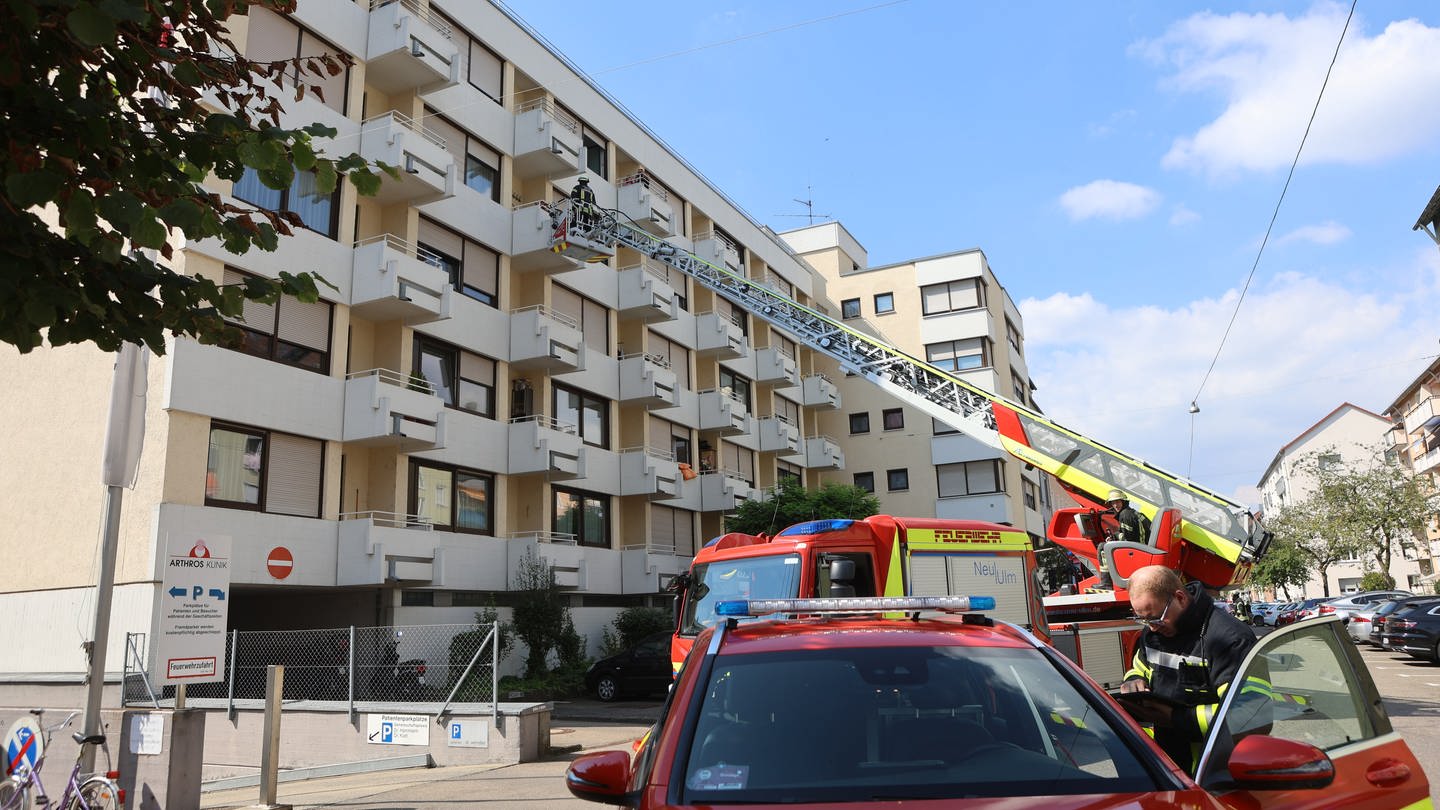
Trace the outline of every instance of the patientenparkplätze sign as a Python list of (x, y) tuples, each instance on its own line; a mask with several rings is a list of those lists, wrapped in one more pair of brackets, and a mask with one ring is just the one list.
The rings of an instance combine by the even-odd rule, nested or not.
[(230, 584), (230, 536), (177, 533), (168, 537), (162, 579), (156, 653), (156, 681), (166, 684), (217, 682), (224, 679), (226, 637)]

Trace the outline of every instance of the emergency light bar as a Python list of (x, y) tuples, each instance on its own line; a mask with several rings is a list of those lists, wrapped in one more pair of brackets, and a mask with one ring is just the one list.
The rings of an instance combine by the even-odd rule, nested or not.
[(926, 596), (922, 597), (862, 597), (735, 600), (717, 602), (715, 609), (717, 615), (723, 617), (761, 616), (778, 613), (832, 614), (837, 613), (863, 613), (934, 610), (943, 611), (972, 611), (995, 610), (996, 598), (988, 596)]

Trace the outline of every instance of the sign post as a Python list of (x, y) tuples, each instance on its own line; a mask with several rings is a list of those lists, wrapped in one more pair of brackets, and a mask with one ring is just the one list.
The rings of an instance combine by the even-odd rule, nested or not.
[(174, 534), (169, 537), (162, 583), (160, 619), (156, 648), (160, 684), (177, 684), (214, 682), (223, 680), (230, 583), (230, 560), (231, 542), (228, 536), (201, 537), (189, 534)]

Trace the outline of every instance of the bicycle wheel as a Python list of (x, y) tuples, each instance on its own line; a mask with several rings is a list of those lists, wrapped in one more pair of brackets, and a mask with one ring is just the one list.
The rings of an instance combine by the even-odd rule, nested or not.
[(30, 796), (28, 790), (28, 785), (12, 778), (0, 779), (0, 810), (28, 810), (31, 806)]
[(81, 784), (77, 794), (72, 799), (66, 810), (119, 810), (119, 791), (117, 786), (109, 779), (102, 777), (92, 777)]

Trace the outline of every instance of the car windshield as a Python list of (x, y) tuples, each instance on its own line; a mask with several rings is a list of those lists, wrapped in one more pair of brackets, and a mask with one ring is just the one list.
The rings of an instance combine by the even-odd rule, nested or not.
[(692, 571), (692, 584), (686, 592), (680, 633), (690, 637), (716, 623), (715, 606), (720, 601), (743, 599), (774, 598), (795, 598), (798, 594), (801, 567), (799, 556), (793, 555), (755, 557), (737, 560), (695, 565)]
[(831, 649), (723, 656), (706, 685), (691, 749), (678, 759), (684, 768), (685, 804), (853, 802), (981, 796), (1043, 796), (1156, 790), (1156, 781), (1100, 713), (1044, 657), (1034, 650), (929, 646)]

